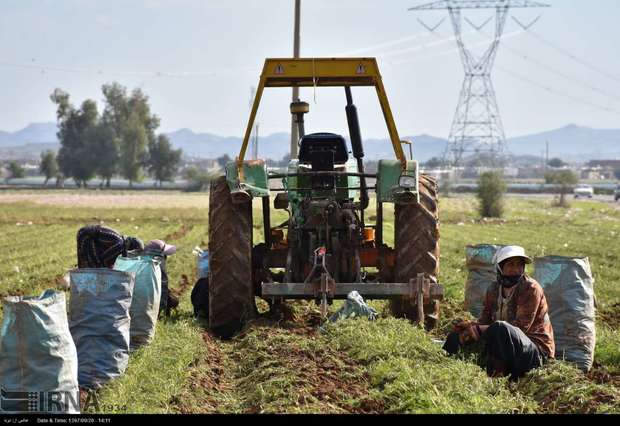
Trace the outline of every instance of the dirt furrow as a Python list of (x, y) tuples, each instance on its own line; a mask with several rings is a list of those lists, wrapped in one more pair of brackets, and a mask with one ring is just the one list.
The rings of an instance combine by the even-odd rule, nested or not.
[(220, 341), (206, 332), (202, 334), (206, 349), (191, 367), (191, 378), (172, 402), (176, 412), (189, 413), (378, 413), (383, 411), (383, 403), (370, 397), (370, 382), (366, 370), (345, 354), (330, 347), (329, 341), (317, 331), (316, 315), (312, 314), (297, 315), (294, 321), (280, 321), (262, 317), (250, 323), (243, 333), (230, 341)]
[(233, 412), (227, 407), (230, 401), (236, 399), (232, 396), (235, 386), (234, 379), (231, 374), (232, 370), (231, 361), (227, 353), (223, 350), (222, 343), (206, 331), (202, 335), (204, 350), (190, 367), (191, 371), (189, 379), (181, 392), (173, 397), (170, 402), (174, 412), (186, 414), (199, 414)]

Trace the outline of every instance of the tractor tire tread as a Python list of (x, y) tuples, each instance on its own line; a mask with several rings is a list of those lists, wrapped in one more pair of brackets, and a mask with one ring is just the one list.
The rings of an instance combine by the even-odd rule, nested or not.
[[(419, 177), (419, 203), (395, 204), (395, 248), (396, 260), (395, 279), (399, 282), (406, 282), (417, 277), (418, 273), (423, 273), (436, 283), (439, 270), (439, 257), (440, 253), (439, 244), (439, 221), (436, 179), (422, 173)], [(392, 299), (390, 304), (393, 316), (411, 319), (417, 319), (417, 310), (415, 305), (408, 297), (398, 297)], [(425, 314), (430, 309), (425, 306)]]
[(233, 203), (228, 185), (224, 176), (211, 181), (209, 200), (209, 326), (213, 333), (219, 337), (227, 339), (242, 329), (245, 323), (253, 317), (256, 310), (252, 280), (252, 263), (251, 259), (252, 243), (252, 201), (238, 204)]

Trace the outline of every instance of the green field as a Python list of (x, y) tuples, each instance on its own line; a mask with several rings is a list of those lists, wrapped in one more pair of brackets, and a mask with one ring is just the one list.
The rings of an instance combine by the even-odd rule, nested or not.
[[(501, 220), (479, 220), (474, 197), (448, 198), (441, 200), (441, 269), (439, 279), (446, 289), (440, 328), (432, 336), (403, 321), (388, 317), (385, 302), (372, 302), (383, 315), (379, 321), (347, 320), (328, 327), (325, 333), (317, 332), (318, 310), (312, 303), (299, 302), (291, 304), (294, 317), (279, 321), (262, 318), (255, 321), (238, 337), (225, 343), (211, 337), (193, 317), (189, 291), (195, 280), (195, 259), (191, 253), (193, 246), (207, 246), (208, 194), (143, 192), (55, 191), (6, 191), (0, 193), (0, 294), (37, 294), (46, 288), (55, 287), (64, 273), (76, 264), (75, 233), (83, 224), (101, 223), (146, 240), (160, 237), (179, 246), (179, 253), (169, 260), (170, 284), (181, 297), (180, 309), (169, 319), (159, 322), (155, 342), (132, 355), (126, 375), (105, 387), (99, 397), (102, 412), (137, 413), (255, 413), (259, 412), (314, 413), (530, 413), (620, 413), (620, 242), (620, 211), (610, 204), (591, 202), (575, 202), (570, 210), (551, 208), (549, 199), (508, 198), (506, 217)], [(589, 256), (594, 276), (597, 301), (597, 343), (594, 370), (586, 376), (565, 362), (553, 362), (513, 385), (502, 379), (491, 379), (477, 366), (475, 356), (447, 359), (432, 338), (442, 337), (451, 319), (467, 315), (462, 310), (466, 273), (464, 246), (478, 243), (521, 244), (534, 256), (549, 255)], [(260, 240), (262, 231), (255, 206), (255, 239)], [(392, 223), (386, 223), (386, 240), (391, 240)], [(273, 222), (285, 219), (276, 215)]]

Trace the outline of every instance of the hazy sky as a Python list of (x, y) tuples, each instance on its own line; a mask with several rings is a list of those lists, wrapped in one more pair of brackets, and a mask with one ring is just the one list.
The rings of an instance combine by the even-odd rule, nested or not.
[[(154, 112), (161, 117), (161, 132), (189, 128), (195, 131), (238, 136), (243, 133), (249, 113), (250, 88), (257, 84), (264, 57), (291, 57), (294, 0), (4, 0), (0, 1), (0, 130), (15, 131), (32, 122), (55, 121), (55, 109), (48, 96), (57, 86), (69, 92), (76, 105), (88, 97), (101, 101), (101, 85), (115, 80), (130, 88), (141, 87), (150, 97)], [(548, 0), (551, 9), (513, 9), (511, 14), (526, 23), (541, 15), (531, 34), (522, 32), (512, 19), (508, 21), (493, 78), (507, 137), (556, 128), (570, 123), (599, 128), (620, 128), (620, 0)], [(432, 37), (416, 20), (419, 16), (431, 26), (448, 12), (408, 12), (406, 8), (423, 4), (430, 0), (302, 0), (301, 56), (377, 56), (400, 136), (425, 133), (447, 138), (464, 74), (447, 19)], [(343, 89), (302, 89), (302, 98), (310, 103), (311, 112), (307, 119), (307, 131), (342, 131), (345, 127)], [(268, 89), (259, 113), (261, 134), (290, 130), (290, 89)], [(353, 90), (365, 137), (383, 137), (388, 135), (374, 93), (365, 88)], [(479, 52), (484, 37), (464, 22), (465, 39)], [(477, 25), (494, 13), (490, 10), (466, 15)], [(491, 32), (492, 24), (482, 31)]]

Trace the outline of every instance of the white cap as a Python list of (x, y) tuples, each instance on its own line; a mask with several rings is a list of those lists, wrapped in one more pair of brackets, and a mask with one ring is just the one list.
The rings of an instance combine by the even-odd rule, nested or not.
[(493, 260), (497, 270), (501, 272), (500, 265), (503, 261), (514, 257), (518, 257), (523, 259), (527, 265), (528, 264), (532, 263), (531, 258), (526, 255), (523, 247), (514, 245), (503, 247), (495, 253)]

